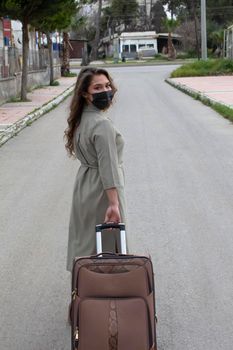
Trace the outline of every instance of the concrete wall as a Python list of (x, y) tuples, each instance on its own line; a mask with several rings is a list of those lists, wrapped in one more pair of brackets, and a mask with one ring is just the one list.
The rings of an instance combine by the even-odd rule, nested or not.
[[(12, 98), (20, 96), (21, 84), (21, 73), (17, 73), (14, 77), (4, 78), (5, 79), (0, 79), (0, 104)], [(28, 74), (28, 89), (32, 89), (38, 86), (43, 85), (49, 85), (49, 68), (46, 69), (37, 71), (30, 71)], [(57, 79), (61, 76), (60, 69), (60, 65), (58, 65), (54, 67), (54, 78)]]

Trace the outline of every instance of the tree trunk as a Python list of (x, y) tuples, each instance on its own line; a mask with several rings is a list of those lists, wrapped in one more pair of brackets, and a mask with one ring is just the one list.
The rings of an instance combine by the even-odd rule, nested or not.
[(81, 66), (87, 66), (89, 64), (88, 57), (87, 47), (87, 43), (84, 43), (84, 48), (82, 54), (82, 59)]
[(152, 6), (153, 8), (152, 0), (150, 0), (150, 5), (149, 20), (149, 30), (151, 30), (152, 24)]
[(46, 34), (48, 45), (49, 62), (50, 74), (50, 84), (51, 86), (54, 80), (54, 76), (53, 63), (53, 53), (52, 40), (50, 36), (50, 34), (48, 31)]
[(194, 22), (195, 28), (196, 45), (196, 51), (198, 59), (199, 61), (200, 59), (200, 47), (198, 31), (198, 18), (196, 12), (196, 7), (194, 1), (195, 0), (191, 0), (191, 7), (193, 15)]
[(39, 69), (42, 69), (43, 67), (43, 63), (42, 52), (41, 37), (41, 33), (42, 32), (38, 31), (38, 43), (39, 59)]
[(21, 100), (23, 101), (27, 101), (27, 90), (28, 70), (28, 64), (29, 44), (28, 25), (28, 20), (24, 18), (22, 27), (23, 35), (23, 59), (22, 70), (21, 89)]
[(172, 41), (172, 36), (170, 31), (168, 34), (168, 58), (171, 59), (175, 59), (176, 57), (176, 51)]
[(146, 27), (144, 27), (146, 31), (148, 28), (148, 23), (147, 18), (148, 20), (147, 15), (147, 0), (145, 0), (144, 6), (145, 8), (145, 14), (144, 25)]
[(91, 53), (90, 55), (91, 59), (92, 60), (96, 60), (98, 57), (98, 49), (100, 38), (100, 22), (102, 6), (102, 0), (99, 0), (98, 13), (97, 12), (96, 23), (96, 29), (95, 38), (93, 42)]
[(62, 61), (61, 72), (62, 76), (65, 76), (70, 73), (69, 55), (69, 36), (67, 32), (63, 32), (63, 54)]

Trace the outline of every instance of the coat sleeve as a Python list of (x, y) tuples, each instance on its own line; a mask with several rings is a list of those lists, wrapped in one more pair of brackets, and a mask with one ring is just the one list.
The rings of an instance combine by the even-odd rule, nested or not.
[(102, 183), (105, 190), (111, 188), (118, 187), (122, 187), (121, 181), (120, 181), (118, 157), (116, 143), (116, 133), (111, 121), (108, 119), (101, 119), (96, 126), (93, 132), (93, 141), (97, 156), (99, 172)]

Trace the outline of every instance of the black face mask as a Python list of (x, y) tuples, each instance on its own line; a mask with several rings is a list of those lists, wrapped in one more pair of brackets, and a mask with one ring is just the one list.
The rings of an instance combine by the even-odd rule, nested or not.
[(106, 91), (98, 93), (92, 94), (93, 99), (92, 104), (96, 107), (101, 110), (103, 110), (109, 107), (111, 103), (113, 97), (113, 93), (112, 90), (108, 90), (110, 91)]

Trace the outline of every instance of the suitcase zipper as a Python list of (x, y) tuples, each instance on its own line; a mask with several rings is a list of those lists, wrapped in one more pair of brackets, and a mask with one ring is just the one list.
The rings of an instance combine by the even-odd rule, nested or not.
[(74, 333), (74, 344), (75, 350), (79, 349), (78, 348), (79, 338), (79, 331), (77, 326), (76, 329)]
[(75, 288), (72, 292), (72, 300), (74, 301), (76, 298), (78, 294), (77, 293), (77, 288)]

